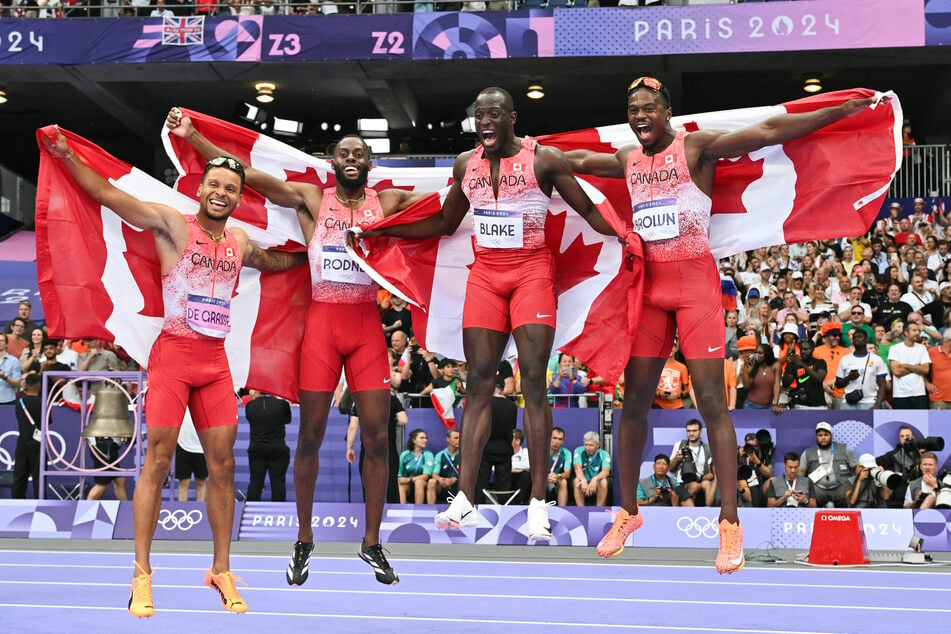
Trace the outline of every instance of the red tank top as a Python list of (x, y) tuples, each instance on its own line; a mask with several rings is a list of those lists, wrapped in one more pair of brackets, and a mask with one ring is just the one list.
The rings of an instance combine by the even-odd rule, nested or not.
[(343, 304), (356, 304), (376, 301), (378, 286), (347, 254), (344, 244), (344, 232), (354, 226), (364, 226), (381, 220), (384, 216), (377, 193), (366, 188), (364, 204), (354, 211), (337, 201), (334, 188), (326, 188), (316, 220), (316, 227), (312, 238), (308, 245), (308, 255), (312, 284), (312, 301)]
[(483, 158), (484, 150), (481, 146), (475, 150), (466, 167), (466, 173), (462, 181), (462, 190), (467, 197), (473, 210), (474, 249), (476, 254), (497, 251), (501, 249), (537, 249), (546, 247), (545, 236), (545, 222), (547, 217), (550, 198), (539, 189), (534, 170), (536, 140), (530, 137), (522, 137), (520, 151), (515, 156), (501, 159), (499, 169), (498, 198), (494, 194), (491, 174), (490, 161)]
[(226, 228), (224, 241), (216, 242), (206, 235), (199, 225), (195, 215), (184, 215), (189, 228), (188, 242), (181, 258), (176, 265), (161, 277), (165, 312), (162, 330), (178, 336), (193, 338), (223, 338), (230, 330), (230, 301), (233, 296), (242, 265), (239, 246), (235, 236)]
[(708, 238), (710, 220), (711, 200), (692, 180), (686, 160), (684, 148), (685, 132), (679, 131), (668, 148), (652, 156), (645, 156), (640, 146), (631, 151), (626, 168), (627, 187), (631, 197), (634, 228), (644, 241), (646, 259), (650, 261), (669, 262), (696, 258), (710, 253)]

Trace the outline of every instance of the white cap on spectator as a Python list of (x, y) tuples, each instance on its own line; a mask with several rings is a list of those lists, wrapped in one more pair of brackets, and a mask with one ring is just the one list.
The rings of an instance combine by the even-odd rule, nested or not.
[(901, 208), (901, 204), (897, 202), (893, 202), (890, 204), (890, 208), (896, 208), (896, 207), (900, 209)]
[(943, 289), (948, 287), (951, 286), (951, 282), (946, 281), (941, 283), (938, 287), (938, 292), (940, 293)]
[(788, 334), (792, 334), (799, 338), (799, 329), (796, 325), (791, 323), (786, 323), (781, 332), (782, 335)]
[(817, 432), (821, 430), (829, 431), (828, 432), (833, 434), (833, 429), (830, 423), (823, 421), (817, 424), (815, 428)]
[(872, 469), (878, 466), (873, 455), (869, 453), (864, 453), (859, 457), (858, 461), (860, 465), (868, 469)]
[(800, 271), (795, 271), (792, 275), (793, 280), (794, 279), (802, 279), (804, 274)]
[(924, 204), (924, 199), (920, 197), (916, 197), (913, 202), (916, 203), (920, 203)]
[(760, 272), (764, 271), (771, 270), (771, 269), (768, 264), (764, 262), (764, 263), (761, 264)]

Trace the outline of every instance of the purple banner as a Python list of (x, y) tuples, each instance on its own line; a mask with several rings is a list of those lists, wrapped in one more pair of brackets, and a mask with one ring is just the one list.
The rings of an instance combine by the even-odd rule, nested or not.
[[(297, 540), (298, 528), (296, 505), (292, 503), (249, 502), (245, 504), (240, 523), (239, 540), (260, 540), (293, 541)], [(361, 541), (364, 533), (364, 506), (360, 504), (336, 503), (313, 504), (311, 525), (314, 533), (315, 541)]]
[(951, 44), (951, 5), (945, 0), (925, 0), (924, 6), (925, 37), (927, 45), (931, 46)]
[(584, 11), (559, 11), (555, 13), (556, 56), (632, 56), (651, 55), (899, 47), (924, 45), (924, 12), (921, 0), (817, 0), (811, 2), (746, 3), (733, 5), (710, 5), (663, 7), (633, 11), (629, 9), (592, 9)]
[(565, 56), (617, 56), (924, 46), (926, 30), (929, 45), (951, 43), (951, 21), (947, 20), (943, 2), (929, 2), (927, 12), (921, 0), (817, 0), (810, 2), (754, 3), (643, 8), (636, 11), (614, 8), (563, 11), (542, 10), (337, 16), (331, 19), (316, 19), (306, 16), (234, 16), (173, 18), (54, 20), (0, 20), (0, 64), (86, 64), (203, 61), (241, 62), (376, 59), (492, 59)]
[(468, 12), (450, 13), (416, 13), (413, 25), (413, 59), (502, 59), (516, 57), (554, 57), (554, 19), (549, 11), (530, 11), (524, 10), (502, 13), (472, 13)]
[(928, 509), (914, 511), (914, 526), (915, 534), (924, 540), (923, 549), (927, 551), (951, 551), (951, 510), (939, 509)]
[[(160, 510), (154, 540), (212, 540), (212, 534), (205, 503), (201, 502), (174, 502), (164, 501)], [(114, 539), (134, 539), (133, 506), (132, 501), (119, 503), (118, 515), (115, 524)], [(240, 520), (243, 514), (243, 503), (236, 502), (234, 519), (231, 537), (232, 541), (238, 539)]]
[(0, 505), (0, 538), (47, 538), (112, 539), (119, 508), (119, 501), (67, 501), (1, 500)]

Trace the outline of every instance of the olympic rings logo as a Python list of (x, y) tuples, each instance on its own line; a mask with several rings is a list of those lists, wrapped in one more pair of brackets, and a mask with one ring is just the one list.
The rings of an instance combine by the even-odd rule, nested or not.
[[(19, 435), (18, 431), (7, 431), (0, 435), (0, 468), (7, 470), (12, 470), (15, 465), (15, 445)], [(60, 456), (65, 452), (66, 446), (66, 442), (63, 436), (59, 433), (49, 429), (48, 444), (50, 454)], [(8, 437), (13, 439), (13, 449), (8, 449), (3, 446)], [(58, 445), (59, 449), (57, 452), (54, 445)], [(62, 460), (53, 460), (54, 463)]]
[(718, 523), (714, 520), (706, 517), (702, 517), (692, 518), (688, 516), (681, 516), (677, 522), (677, 528), (690, 539), (697, 539), (701, 537), (711, 539), (717, 536), (719, 531)]
[(172, 510), (162, 509), (160, 512), (158, 524), (166, 531), (176, 530), (187, 531), (202, 522), (203, 518), (203, 513), (199, 510), (186, 511), (181, 509)]

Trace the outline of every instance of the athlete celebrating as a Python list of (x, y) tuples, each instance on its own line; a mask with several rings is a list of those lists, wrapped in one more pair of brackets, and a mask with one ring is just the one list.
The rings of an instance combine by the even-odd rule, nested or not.
[(248, 608), (236, 589), (229, 562), (234, 509), (234, 446), (237, 430), (237, 403), (223, 340), (230, 330), (230, 304), (242, 265), (268, 271), (280, 271), (305, 262), (301, 255), (265, 251), (250, 243), (244, 230), (224, 226), (241, 199), (245, 172), (239, 163), (223, 155), (212, 159), (206, 165), (198, 191), (199, 209), (196, 215), (183, 215), (177, 210), (161, 204), (143, 202), (117, 189), (73, 152), (60, 131), (55, 142), (43, 139), (52, 155), (61, 158), (75, 181), (97, 202), (110, 209), (129, 224), (153, 233), (162, 275), (164, 318), (162, 331), (151, 349), (148, 366), (149, 393), (146, 402), (148, 449), (134, 495), (135, 570), (128, 610), (136, 617), (151, 617), (154, 613), (151, 586), (150, 552), (161, 504), (161, 492), (177, 442), (186, 406), (190, 410), (205, 454), (209, 473), (206, 504), (214, 542), (214, 558), (204, 583), (219, 593), (226, 610), (243, 614)]
[(640, 146), (625, 146), (612, 155), (581, 150), (566, 153), (574, 172), (626, 179), (631, 198), (634, 229), (644, 243), (646, 266), (642, 315), (625, 372), (627, 391), (616, 435), (618, 480), (621, 484), (621, 508), (610, 531), (596, 548), (600, 556), (615, 556), (623, 550), (626, 538), (644, 523), (636, 505), (636, 487), (647, 431), (647, 416), (661, 372), (677, 335), (688, 366), (700, 414), (707, 424), (721, 498), (719, 553), (715, 563), (719, 573), (733, 573), (745, 564), (736, 501), (736, 435), (725, 401), (723, 370), (725, 336), (723, 327), (718, 270), (707, 241), (715, 170), (719, 158), (739, 157), (766, 146), (784, 143), (856, 114), (874, 102), (873, 98), (853, 100), (809, 113), (776, 115), (752, 126), (732, 132), (708, 130), (687, 133), (671, 128), (670, 93), (658, 79), (640, 76), (628, 87), (628, 121)]
[(528, 512), (528, 533), (531, 540), (551, 540), (546, 501), (548, 450), (553, 422), (546, 392), (546, 370), (554, 339), (556, 316), (553, 257), (545, 241), (545, 224), (553, 188), (598, 232), (615, 235), (573, 176), (561, 150), (540, 145), (531, 137), (517, 137), (513, 129), (517, 117), (511, 97), (506, 91), (495, 87), (483, 90), (475, 100), (474, 119), (481, 146), (456, 157), (453, 183), (440, 212), (419, 222), (370, 231), (366, 236), (383, 235), (411, 238), (425, 238), (454, 233), (469, 210), (473, 208), (475, 260), (468, 277), (462, 327), (463, 347), (468, 366), (467, 401), (461, 424), (461, 459), (458, 494), (452, 498), (449, 509), (434, 516), (438, 528), (476, 525), (477, 517), (472, 503), (480, 456), (491, 429), (491, 406), (497, 369), (510, 333), (515, 338), (525, 401), (524, 425), (528, 441), (532, 488)]
[[(350, 258), (343, 247), (346, 229), (376, 222), (415, 203), (426, 195), (389, 188), (378, 193), (365, 187), (372, 164), (369, 148), (360, 136), (347, 135), (337, 142), (332, 163), (336, 177), (336, 186), (325, 188), (306, 183), (285, 182), (245, 165), (248, 185), (275, 204), (295, 210), (308, 247), (313, 296), (308, 312), (300, 364), (300, 429), (294, 463), (294, 479), (299, 526), (298, 537), (286, 576), (289, 585), (300, 586), (309, 576), (309, 558), (314, 547), (311, 523), (316, 480), (319, 468), (318, 452), (324, 436), (333, 395), (343, 369), (360, 418), (361, 436), (365, 455), (362, 477), (366, 493), (366, 531), (358, 555), (372, 567), (379, 582), (394, 585), (400, 580), (385, 557), (379, 536), (389, 471), (387, 429), (390, 401), (390, 368), (376, 300), (378, 286)], [(173, 108), (166, 119), (171, 133), (187, 139), (202, 156), (214, 156), (223, 152), (196, 130), (189, 118), (183, 118), (180, 110)]]

